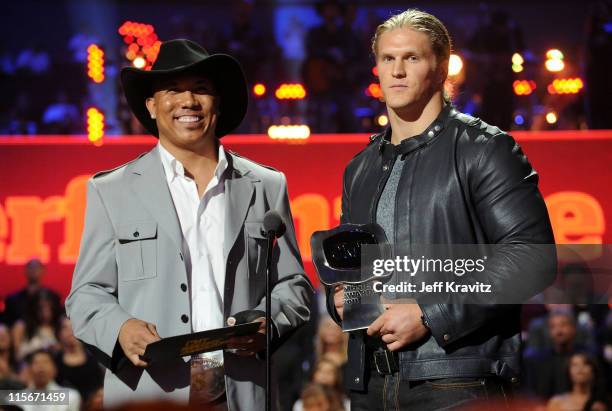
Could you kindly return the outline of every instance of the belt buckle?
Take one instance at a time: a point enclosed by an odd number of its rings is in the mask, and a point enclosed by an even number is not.
[[[192,356],[191,361],[191,378],[189,396],[189,404],[197,406],[211,404],[220,399],[225,392],[225,383],[223,362],[214,358],[203,356]]]
[[[398,371],[397,363],[393,353],[387,350],[383,350],[381,351],[376,351],[373,353],[374,357],[374,361],[376,368],[377,372],[381,375],[390,375]]]

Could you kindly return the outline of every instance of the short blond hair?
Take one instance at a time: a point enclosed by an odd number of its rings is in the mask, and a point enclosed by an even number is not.
[[[375,57],[377,56],[377,49],[380,36],[384,33],[396,29],[403,28],[407,28],[427,34],[438,63],[447,62],[450,58],[452,44],[450,36],[446,27],[440,20],[431,14],[417,9],[407,9],[406,11],[392,16],[378,26],[372,39],[372,51]],[[444,100],[450,103],[450,97],[446,90],[444,90]]]

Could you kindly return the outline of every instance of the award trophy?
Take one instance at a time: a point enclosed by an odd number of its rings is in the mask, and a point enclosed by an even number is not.
[[[320,280],[325,286],[332,287],[344,284],[344,303],[342,327],[343,331],[353,331],[367,328],[382,313],[384,309],[380,301],[380,295],[374,291],[374,282],[385,282],[389,280],[392,274],[381,276],[375,276],[372,268],[374,259],[389,259],[391,255],[391,249],[383,229],[377,224],[343,224],[330,230],[314,232],[311,239],[312,260]]]

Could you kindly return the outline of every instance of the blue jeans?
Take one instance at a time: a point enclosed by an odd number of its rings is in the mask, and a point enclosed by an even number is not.
[[[401,381],[398,373],[382,376],[373,370],[370,377],[366,392],[350,392],[351,411],[398,411],[413,410],[418,411],[468,409],[476,408],[482,410],[489,409],[486,403],[495,402],[495,409],[509,409],[510,384],[497,379],[471,378],[449,378],[421,381]]]

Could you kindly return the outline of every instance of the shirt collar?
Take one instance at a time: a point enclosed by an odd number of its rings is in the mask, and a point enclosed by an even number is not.
[[[222,178],[229,165],[225,151],[222,145],[220,144],[219,143],[218,154],[218,163],[215,170],[215,175],[220,182]]]
[[[176,159],[168,150],[164,148],[160,141],[158,143],[158,147],[165,175],[168,183],[172,183],[177,176],[184,176],[185,172],[184,167],[181,162]],[[219,181],[228,166],[227,157],[223,146],[219,143],[218,150],[218,163],[215,169],[215,175]]]

